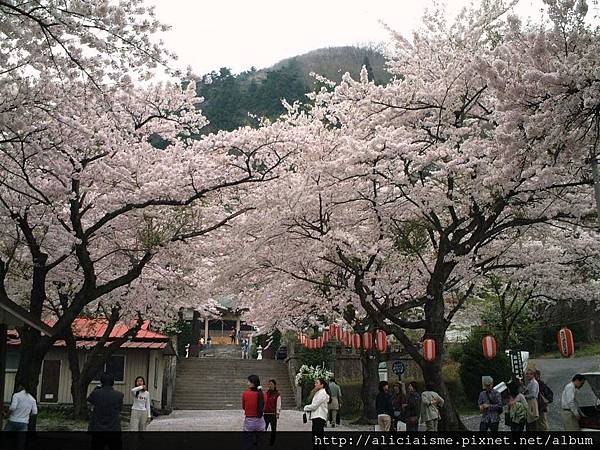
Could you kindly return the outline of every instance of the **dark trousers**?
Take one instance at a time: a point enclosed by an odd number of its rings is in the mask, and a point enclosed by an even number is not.
[[[271,425],[271,429],[270,444],[274,445],[276,435],[277,425],[277,418],[276,414],[264,414],[265,426],[265,430],[266,432],[269,427],[269,425]]]
[[[498,432],[499,424],[499,422],[485,422],[481,421],[480,424],[479,431],[481,432],[485,432],[489,431],[494,432]]]
[[[525,426],[526,427],[526,431],[538,431],[538,422],[537,420],[532,422],[527,422]]]
[[[408,417],[407,420],[406,425],[407,431],[418,431],[419,423],[418,417]]]
[[[523,433],[525,426],[525,422],[518,423],[512,422],[511,423],[511,432]]]
[[[326,446],[322,443],[318,445],[315,438],[319,438],[320,439],[324,438],[325,434],[324,430],[326,423],[325,419],[318,418],[314,418],[316,419],[312,419],[312,428],[313,446],[313,450],[325,450]]]

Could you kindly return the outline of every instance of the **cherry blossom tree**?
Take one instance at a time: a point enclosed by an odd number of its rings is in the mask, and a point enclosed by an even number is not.
[[[380,328],[396,336],[422,370],[425,379],[447,400],[443,410],[443,426],[455,430],[462,425],[441,375],[445,333],[467,301],[480,293],[493,273],[529,280],[535,295],[580,299],[581,288],[597,296],[598,256],[600,252],[589,161],[590,148],[595,142],[593,107],[597,106],[598,79],[590,76],[592,56],[598,54],[597,30],[583,23],[583,2],[548,2],[551,22],[523,26],[501,2],[484,2],[479,10],[465,10],[451,26],[439,10],[426,15],[423,27],[409,40],[395,34],[396,52],[388,64],[395,79],[383,87],[370,83],[365,70],[357,82],[346,75],[340,84],[314,95],[314,106],[305,112],[294,106],[281,122],[288,126],[291,139],[303,150],[277,184],[255,193],[256,209],[240,220],[240,241],[229,249],[228,277],[238,277],[253,288],[244,293],[258,312],[290,322],[286,301],[294,299],[320,311],[342,311],[350,307],[373,319]],[[424,361],[414,335],[435,340],[439,356],[433,361]],[[572,50],[565,55],[562,27],[569,30]],[[585,118],[579,105],[589,105]]]

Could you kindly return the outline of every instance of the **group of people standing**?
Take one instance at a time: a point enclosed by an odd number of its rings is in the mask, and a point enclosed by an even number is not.
[[[425,390],[421,393],[416,382],[412,381],[405,386],[401,383],[395,383],[392,388],[392,393],[389,392],[390,384],[386,381],[380,381],[379,386],[379,392],[376,398],[375,403],[379,429],[384,433],[391,430],[408,431],[418,431],[420,421],[424,423],[427,431],[437,431],[441,415],[440,411],[444,404],[444,399],[437,393],[432,385],[427,385]]]
[[[241,401],[245,416],[243,426],[243,431],[247,433],[252,433],[259,442],[263,440],[260,433],[267,431],[270,426],[271,429],[270,444],[274,446],[276,435],[277,425],[281,412],[282,399],[280,394],[277,389],[277,382],[273,379],[269,380],[267,392],[263,391],[258,375],[251,375],[247,377],[248,389],[242,393]]]
[[[513,381],[507,385],[507,395],[504,399],[500,393],[493,388],[494,380],[489,376],[483,377],[483,389],[479,396],[478,404],[481,414],[480,431],[498,431],[502,415],[504,414],[505,423],[513,432],[532,431],[549,431],[547,415],[549,404],[553,402],[554,393],[541,379],[541,372],[530,367],[526,372],[526,379],[521,381]]]
[[[530,367],[526,372],[525,380],[508,383],[507,396],[505,400],[500,393],[493,388],[493,379],[489,377],[483,377],[484,389],[480,394],[478,403],[481,413],[480,431],[498,431],[502,414],[504,413],[505,423],[513,432],[534,431],[549,431],[548,414],[549,407],[554,401],[554,394],[550,387],[541,379],[541,372]],[[576,399],[576,392],[585,384],[585,377],[577,373],[564,388],[561,398],[561,415],[564,431],[580,431],[579,419],[582,415]]]

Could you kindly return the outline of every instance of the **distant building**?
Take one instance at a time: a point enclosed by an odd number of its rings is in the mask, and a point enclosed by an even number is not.
[[[144,376],[151,396],[153,409],[171,409],[171,401],[176,369],[176,354],[169,337],[150,330],[150,321],[146,320],[134,338],[123,343],[120,348],[106,363],[104,371],[112,373],[115,378],[115,389],[125,394],[124,403],[131,404],[133,399],[130,390],[134,385],[135,377]],[[37,397],[39,404],[72,404],[71,385],[71,374],[69,366],[65,341],[58,340],[44,358],[38,386]],[[73,325],[80,365],[84,364],[92,348],[96,345],[106,329],[107,321],[102,319],[77,318]],[[4,402],[10,401],[14,387],[15,376],[19,360],[20,339],[16,330],[9,330],[8,334]],[[114,328],[109,338],[109,343],[124,335],[129,328],[127,324],[119,323]],[[92,391],[98,383],[93,382],[88,388],[88,392]]]

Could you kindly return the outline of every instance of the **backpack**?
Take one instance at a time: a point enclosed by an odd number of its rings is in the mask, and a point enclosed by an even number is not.
[[[553,392],[548,385],[544,383],[542,386],[542,389],[540,389],[540,395],[543,396],[543,399],[546,404],[549,404],[553,402],[554,393]]]

